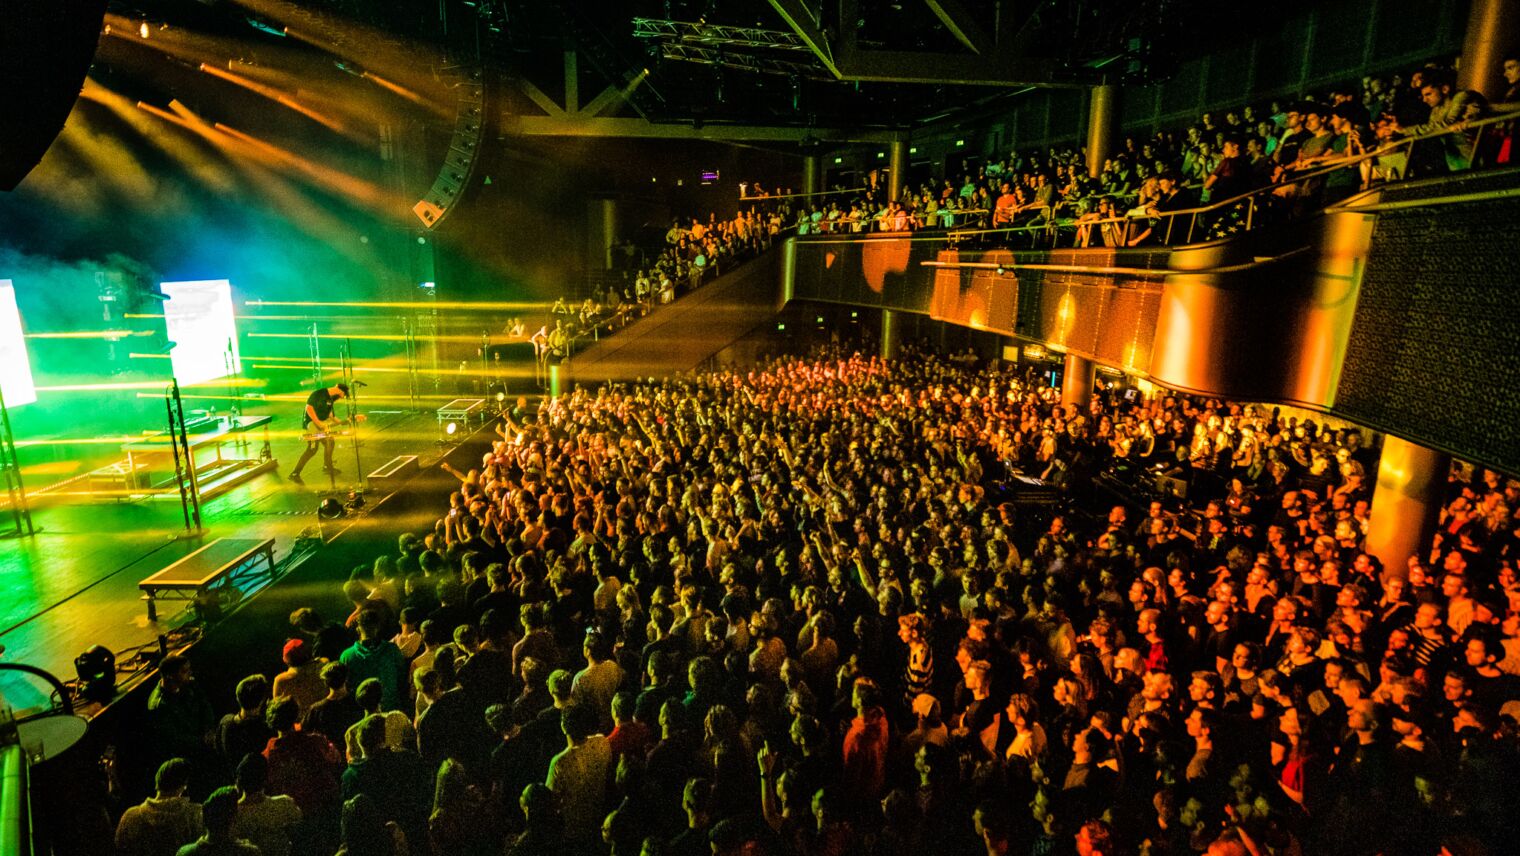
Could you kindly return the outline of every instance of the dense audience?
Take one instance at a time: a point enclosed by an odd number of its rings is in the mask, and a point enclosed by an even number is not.
[[[933,229],[1028,229],[1042,244],[1127,246],[1221,237],[1246,227],[1244,209],[1228,208],[1168,232],[1166,212],[1192,209],[1230,200],[1269,186],[1276,188],[1252,222],[1266,222],[1327,204],[1375,183],[1511,163],[1513,127],[1466,128],[1466,123],[1487,118],[1493,110],[1481,93],[1456,88],[1455,72],[1433,63],[1405,75],[1363,78],[1359,86],[1342,86],[1296,101],[1283,100],[1205,114],[1184,129],[1160,131],[1151,138],[1128,136],[1095,178],[1088,175],[1086,147],[1076,144],[1009,153],[959,177],[906,188],[899,202],[888,201],[884,183],[875,181],[861,194],[834,194],[796,213],[799,235]],[[1505,73],[1511,92],[1520,78],[1520,59],[1505,60]],[[1382,151],[1343,170],[1324,172],[1327,166]],[[1450,130],[1459,132],[1399,147],[1397,142]],[[1520,108],[1506,95],[1505,111]]]
[[[166,659],[150,708],[151,733],[164,758],[154,797],[121,815],[117,849],[129,853],[393,854],[1188,854],[1506,853],[1517,831],[1507,784],[1520,772],[1520,523],[1520,485],[1490,472],[1456,479],[1428,554],[1376,557],[1363,550],[1377,457],[1361,433],[1253,405],[1105,390],[1072,407],[1032,372],[915,352],[889,362],[835,348],[756,366],[580,392],[505,415],[497,442],[461,480],[445,515],[344,584],[353,611],[340,623],[300,610],[282,652],[288,670],[239,683],[235,708],[217,723],[180,657]],[[1155,472],[1188,483],[1188,504],[1106,501],[1095,477],[1139,487]],[[1049,511],[1020,500],[1019,473],[1060,484],[1068,499]],[[199,805],[185,796],[194,781],[230,784]]]
[[[530,336],[540,360],[570,356],[578,340],[598,337],[650,312],[657,305],[669,304],[677,297],[697,289],[738,264],[768,249],[787,227],[791,212],[790,200],[779,199],[762,206],[751,206],[728,219],[711,212],[705,221],[699,218],[675,219],[665,234],[661,245],[644,254],[630,241],[615,256],[618,262],[613,277],[598,282],[590,294],[578,304],[561,297],[552,305],[549,322]]]
[[[863,193],[833,191],[813,198],[748,184],[741,209],[733,218],[677,218],[666,232],[663,245],[643,254],[629,241],[618,254],[620,277],[602,281],[578,304],[559,299],[548,322],[530,337],[541,361],[572,354],[578,339],[595,337],[695,289],[738,262],[764,251],[786,230],[802,235],[929,230],[1015,230],[990,240],[1030,246],[1124,247],[1171,244],[1219,238],[1315,210],[1376,183],[1514,163],[1515,122],[1467,125],[1520,107],[1520,57],[1502,61],[1507,88],[1502,102],[1492,105],[1477,91],[1457,89],[1454,69],[1431,62],[1405,76],[1371,77],[1296,101],[1284,100],[1203,114],[1184,130],[1159,132],[1149,139],[1128,136],[1095,178],[1087,174],[1086,147],[1077,144],[1011,153],[977,168],[977,174],[906,188],[898,201],[890,201],[880,173],[873,172]],[[1272,193],[1224,205],[1270,187]],[[1400,145],[1401,140],[1440,135]]]

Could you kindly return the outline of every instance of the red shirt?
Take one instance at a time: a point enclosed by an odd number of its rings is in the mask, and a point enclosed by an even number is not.
[[[873,708],[863,717],[857,715],[845,736],[843,744],[843,758],[846,792],[864,801],[878,800],[885,788],[885,769],[889,738],[888,726],[884,713],[878,708]]]
[[[630,721],[616,726],[608,737],[614,762],[626,755],[634,755],[642,759],[650,742],[650,732],[647,726],[635,721]]]
[[[298,731],[285,736],[271,738],[263,753],[269,765],[268,793],[289,795],[305,815],[323,807],[337,802],[340,793],[337,772],[339,756],[329,739],[319,734]]]
[[[1164,642],[1158,641],[1150,645],[1146,655],[1145,661],[1149,671],[1164,671],[1168,669],[1169,661],[1165,649]]]

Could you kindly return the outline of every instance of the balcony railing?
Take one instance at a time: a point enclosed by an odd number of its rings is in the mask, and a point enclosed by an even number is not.
[[[893,228],[895,214],[874,215],[862,220],[847,218],[824,219],[810,225],[822,228],[822,237],[838,237],[850,234],[891,235],[898,239],[942,241],[954,245],[1032,249],[1081,248],[1095,245],[1126,246],[1145,231],[1151,234],[1146,243],[1153,246],[1189,244],[1208,239],[1211,227],[1227,215],[1234,215],[1239,232],[1320,209],[1324,181],[1335,172],[1357,170],[1356,192],[1400,180],[1416,144],[1459,134],[1473,134],[1464,145],[1476,154],[1489,151],[1485,143],[1506,132],[1510,122],[1520,121],[1520,113],[1507,113],[1448,127],[1427,134],[1406,137],[1350,157],[1344,157],[1235,196],[1184,209],[1165,211],[1137,208],[1117,217],[1044,217],[1037,222],[1023,225],[980,228],[931,227],[916,229]],[[952,217],[991,215],[992,211],[980,209],[956,209]],[[1466,169],[1483,166],[1476,156]],[[1138,199],[1136,192],[1111,198]],[[1187,185],[1187,189],[1198,190],[1202,185]]]

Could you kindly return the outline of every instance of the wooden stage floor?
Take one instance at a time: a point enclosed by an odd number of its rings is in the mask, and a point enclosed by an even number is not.
[[[178,496],[138,500],[47,499],[33,507],[36,536],[0,540],[0,637],[4,661],[38,666],[67,681],[75,677],[74,657],[95,644],[120,652],[156,643],[158,636],[186,623],[192,617],[181,602],[160,602],[158,622],[150,622],[137,583],[216,538],[245,537],[275,538],[277,561],[285,566],[298,535],[319,523],[314,509],[325,495],[343,499],[356,484],[354,448],[347,439],[340,440],[333,459],[340,471],[333,492],[318,455],[305,468],[303,485],[287,478],[304,445],[297,438],[276,439],[271,443],[279,466],[203,504],[203,536],[187,538]],[[458,443],[440,446],[434,414],[393,411],[372,414],[360,433],[361,463],[370,473],[396,455],[418,455],[423,468],[432,467]],[[0,671],[0,697],[19,712],[47,703],[45,685],[11,671]],[[323,523],[328,540],[369,519],[361,517]],[[372,507],[392,489],[373,484],[365,498]],[[394,532],[411,525],[388,517],[385,525]],[[463,431],[452,440],[464,441]]]

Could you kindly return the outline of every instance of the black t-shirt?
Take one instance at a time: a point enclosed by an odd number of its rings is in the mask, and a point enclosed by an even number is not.
[[[307,405],[320,421],[325,421],[331,416],[334,405],[334,400],[331,395],[328,388],[324,387],[313,392],[307,399]],[[303,410],[303,428],[312,424],[311,414]]]

